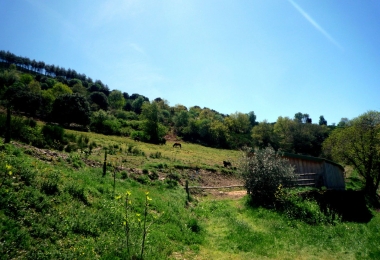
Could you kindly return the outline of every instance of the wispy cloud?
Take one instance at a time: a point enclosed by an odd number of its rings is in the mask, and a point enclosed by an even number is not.
[[[133,43],[131,43],[128,45],[136,51],[144,55],[146,55],[146,54],[143,48],[139,46],[140,45]]]
[[[332,43],[341,50],[343,51],[343,49],[341,45],[331,36],[318,24],[315,20],[298,5],[292,0],[288,0],[299,13],[309,22],[320,32]]]

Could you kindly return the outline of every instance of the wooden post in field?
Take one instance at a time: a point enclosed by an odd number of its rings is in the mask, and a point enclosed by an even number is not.
[[[185,183],[186,187],[185,185],[187,196],[188,201],[190,201],[189,185],[188,180],[187,179],[186,181],[186,185]]]
[[[103,167],[103,177],[107,176],[106,175],[107,161],[107,150],[105,150],[105,155]]]

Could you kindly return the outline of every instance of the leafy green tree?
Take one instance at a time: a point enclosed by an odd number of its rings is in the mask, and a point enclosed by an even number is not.
[[[249,133],[252,127],[251,128],[251,123],[248,115],[239,112],[235,112],[237,113],[230,114],[230,116],[225,119],[225,123],[228,127],[230,131],[237,133],[244,134]]]
[[[72,91],[67,85],[60,82],[58,82],[53,86],[54,87],[48,90],[49,91],[53,94],[53,95],[56,99],[59,95],[69,94],[72,94]]]
[[[303,114],[300,112],[299,112],[295,114],[294,119],[296,122],[301,123],[305,123],[309,122],[310,119],[309,114],[305,113]]]
[[[226,125],[221,122],[217,120],[215,120],[211,122],[209,130],[210,140],[212,145],[218,147],[227,147],[227,141],[229,137],[229,133],[228,128]]]
[[[133,111],[137,114],[141,114],[143,104],[145,101],[144,97],[142,96],[140,96],[134,100],[131,105],[132,105],[132,107]]]
[[[15,70],[4,70],[6,71],[0,72],[0,97],[4,97],[3,96],[8,87],[12,86],[15,83],[19,81],[19,76]]]
[[[75,78],[70,80],[69,81],[68,83],[69,87],[73,88],[74,85],[78,84],[82,85],[82,81],[78,79]]]
[[[325,154],[330,155],[332,159],[343,164],[352,166],[364,180],[364,189],[371,199],[375,199],[378,197],[377,192],[380,181],[380,112],[374,111],[369,111],[348,122],[350,123],[345,127],[336,128],[324,142],[323,147]]]
[[[263,149],[269,145],[270,145],[276,148],[278,147],[276,135],[274,133],[273,124],[269,123],[265,120],[261,122],[256,126],[252,129],[252,135],[254,146]]]
[[[255,111],[250,111],[248,114],[249,119],[251,126],[252,127],[253,127],[257,124],[256,120],[256,116],[254,112]]]
[[[278,139],[279,145],[279,146],[283,151],[290,152],[294,152],[293,131],[298,123],[296,121],[292,120],[288,117],[283,117],[279,116],[274,126],[274,132]]]
[[[319,119],[319,125],[327,125],[327,121],[325,119],[323,115],[321,115]]]
[[[273,205],[278,198],[278,191],[281,191],[282,187],[290,186],[295,177],[294,168],[288,161],[280,156],[272,147],[269,146],[262,149],[255,148],[254,151],[253,156],[251,156],[252,152],[250,149],[246,149],[243,154],[240,168],[245,182],[245,186],[252,202],[261,205]]]
[[[80,125],[85,126],[89,125],[90,121],[90,106],[86,98],[79,94],[64,94],[59,96],[54,102],[51,115],[52,121],[56,122],[63,125],[68,125],[71,123],[75,123]]]
[[[41,86],[39,82],[34,80],[32,80],[32,81],[28,83],[28,86],[31,92],[38,93],[42,92],[41,91]]]
[[[350,120],[347,118],[341,118],[340,122],[338,123],[338,127],[340,127],[349,126],[350,124]]]
[[[149,142],[158,144],[164,136],[166,134],[167,130],[164,126],[159,123],[159,108],[156,102],[148,103],[150,102],[144,102],[142,106],[141,118],[144,120],[143,126],[143,130],[148,139]]]
[[[108,109],[109,104],[107,96],[102,92],[92,92],[89,97],[91,104],[92,110],[96,111],[100,109],[107,111]]]
[[[41,108],[40,113],[41,113],[43,117],[47,117],[51,113],[53,106],[53,105],[55,98],[51,91],[46,90],[42,90],[41,92],[42,100]]]
[[[121,91],[117,90],[113,90],[110,94],[108,98],[109,103],[111,108],[117,110],[119,110],[123,108],[126,102],[123,95]]]
[[[77,83],[73,85],[72,88],[73,93],[77,93],[82,95],[85,96],[87,95],[87,89],[81,84],[83,83]]]
[[[10,71],[6,70],[0,74],[0,95],[2,103],[7,108],[6,127],[5,139],[4,141],[5,143],[9,143],[11,139],[11,118],[12,100],[12,96],[13,95],[9,94],[8,89],[19,81],[19,76],[16,71],[15,69],[10,69]]]
[[[299,112],[295,114],[294,119],[296,122],[302,123],[303,118],[303,114],[300,112]]]
[[[303,154],[314,156],[320,156],[322,151],[322,143],[327,137],[329,133],[329,129],[326,125],[306,124],[300,123],[299,121],[293,120],[287,117],[279,117],[276,122],[274,126],[274,133],[278,142],[278,148],[284,151],[292,153]]]
[[[32,75],[25,73],[21,75],[20,78],[20,82],[24,84],[25,85],[27,85],[34,80]]]
[[[185,110],[181,110],[177,113],[176,113],[174,117],[173,116],[174,128],[177,134],[183,134],[183,131],[186,126],[188,126],[189,120],[190,117],[188,112]]]
[[[32,92],[29,87],[24,85],[20,83],[21,84],[14,84],[8,88],[5,94],[6,98],[14,110],[25,112],[25,113],[30,115],[35,116],[40,109],[42,100],[40,93]]]

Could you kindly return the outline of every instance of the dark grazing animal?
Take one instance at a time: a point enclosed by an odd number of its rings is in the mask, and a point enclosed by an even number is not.
[[[181,144],[179,143],[175,143],[174,142],[173,147],[177,147],[181,148]]]
[[[231,162],[227,161],[223,161],[224,167],[228,167],[228,166],[232,167],[232,166]]]
[[[134,141],[140,141],[140,137],[139,136],[135,136],[134,139]]]

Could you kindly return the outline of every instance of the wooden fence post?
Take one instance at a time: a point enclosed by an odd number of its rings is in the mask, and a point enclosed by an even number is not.
[[[106,175],[107,163],[107,150],[105,150],[105,155],[103,167],[103,177],[107,176]]]
[[[186,186],[185,186],[186,188],[187,198],[189,202],[190,200],[189,185],[188,180],[187,179],[186,182]]]

